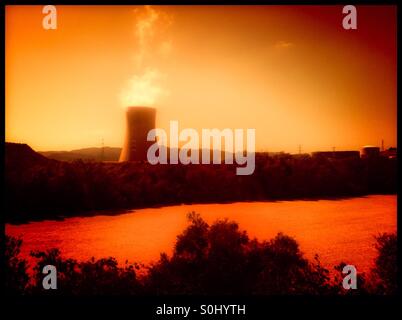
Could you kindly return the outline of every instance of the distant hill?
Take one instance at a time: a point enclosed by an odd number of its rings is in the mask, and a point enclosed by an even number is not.
[[[68,151],[40,151],[36,152],[27,145],[25,144],[9,143],[5,143],[11,146],[11,152],[17,156],[25,157],[25,154],[31,154],[26,159],[51,159],[61,161],[68,161],[70,162],[76,160],[107,161],[118,161],[121,153],[121,148],[110,147],[98,148],[95,147],[91,148],[85,148]],[[221,158],[223,162],[225,158],[225,152],[221,151]],[[202,156],[202,150],[199,150],[199,158],[201,162]],[[168,160],[170,155],[170,150],[168,147],[167,152]],[[210,150],[210,156],[212,161],[213,150]]]
[[[68,151],[43,151],[39,153],[47,158],[62,161],[71,161],[79,159],[85,160],[102,161],[118,161],[122,149],[120,148],[105,147],[102,155],[102,148],[86,148]],[[201,162],[203,150],[199,149],[199,158]],[[225,152],[221,151],[221,159],[224,160],[225,158]],[[170,155],[170,150],[168,147],[167,152],[168,160]],[[210,150],[210,156],[212,160],[213,150]]]
[[[102,161],[118,161],[121,152],[121,148],[106,147],[102,148],[86,148],[68,151],[45,151],[38,153],[50,159],[53,159],[61,161],[71,161],[79,159],[85,160]]]
[[[49,163],[51,160],[40,154],[36,152],[30,147],[26,144],[15,143],[5,142],[5,161],[6,167],[23,167],[35,165],[40,165]]]

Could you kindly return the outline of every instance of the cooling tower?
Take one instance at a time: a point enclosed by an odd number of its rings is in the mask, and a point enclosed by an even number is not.
[[[142,161],[147,160],[147,149],[155,142],[147,141],[147,135],[149,131],[155,128],[156,109],[147,107],[128,107],[126,114],[126,133],[124,145],[120,157],[119,161]]]

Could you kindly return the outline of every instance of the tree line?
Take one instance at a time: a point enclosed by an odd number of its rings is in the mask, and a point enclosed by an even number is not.
[[[272,155],[257,153],[255,173],[248,176],[238,176],[235,172],[235,165],[220,164],[214,165],[152,165],[146,162],[106,163],[77,160],[72,162],[65,162],[53,160],[43,161],[6,160],[5,180],[6,200],[6,222],[21,222],[38,219],[64,217],[83,214],[96,210],[138,208],[187,203],[221,203],[230,202],[351,197],[372,194],[396,194],[396,160],[380,157],[372,159],[350,158],[341,159],[313,157],[306,155],[293,156],[286,154]]]

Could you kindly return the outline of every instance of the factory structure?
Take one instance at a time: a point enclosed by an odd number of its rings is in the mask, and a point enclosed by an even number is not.
[[[156,114],[156,109],[149,107],[128,107],[126,113],[126,132],[124,144],[119,159],[120,162],[129,161],[147,161],[147,154],[148,148],[155,142],[147,141],[147,136],[149,131],[155,128]]]
[[[397,157],[397,148],[390,148],[385,150],[383,146],[381,151],[380,147],[369,145],[367,145],[362,147],[360,151],[320,151],[312,153],[312,157],[316,158],[339,159],[343,159],[347,158],[351,159],[355,158],[355,159],[359,158],[366,159],[373,159],[381,157],[392,159]]]
[[[358,151],[319,151],[317,152],[313,152],[312,155],[315,158],[332,158],[336,159],[353,158],[359,158],[360,156],[360,152]]]
[[[127,108],[126,115],[126,133],[124,143],[119,160],[120,162],[133,161],[147,161],[147,152],[149,148],[154,142],[152,141],[147,141],[147,136],[149,131],[155,128],[156,120],[156,109],[149,107],[133,106]],[[393,159],[397,157],[397,149],[395,148],[384,149],[384,143],[382,140],[382,147],[372,146],[368,145],[363,147],[360,151],[334,151],[318,151],[311,154],[312,158],[341,159],[346,159],[344,158],[355,159],[361,158],[366,159],[372,159],[382,157]]]
[[[364,158],[375,158],[380,156],[380,148],[376,146],[366,145],[368,146],[364,146],[361,150],[361,157]]]

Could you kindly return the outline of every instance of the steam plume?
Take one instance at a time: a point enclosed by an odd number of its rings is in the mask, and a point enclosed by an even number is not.
[[[121,103],[125,107],[132,105],[150,106],[154,105],[161,96],[168,95],[169,91],[163,87],[162,83],[166,76],[163,72],[156,67],[156,62],[160,59],[169,55],[173,48],[171,40],[166,38],[167,31],[172,22],[172,18],[167,14],[150,6],[146,6],[142,8],[134,10],[136,21],[134,31],[135,38],[137,42],[137,51],[134,57],[135,66],[133,74],[120,94]]]

